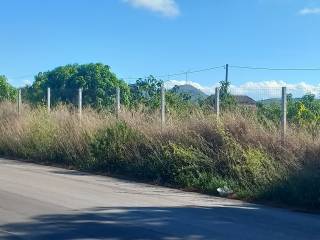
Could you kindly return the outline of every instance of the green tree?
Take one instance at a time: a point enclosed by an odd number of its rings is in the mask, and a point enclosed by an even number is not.
[[[315,95],[311,94],[307,94],[300,98],[293,98],[292,94],[287,94],[287,121],[291,124],[295,125],[300,128],[301,127],[305,129],[310,132],[314,136],[316,136],[320,130],[320,100],[315,98]],[[258,118],[266,123],[268,122],[264,120],[272,120],[272,123],[279,124],[281,115],[280,98],[279,101],[267,104],[259,103],[257,104],[258,110],[257,109]]]
[[[36,75],[34,83],[30,87],[26,87],[26,94],[28,99],[33,103],[37,103],[45,100],[46,92],[48,87],[51,87],[52,104],[55,104],[59,102],[70,103],[76,103],[79,88],[83,88],[83,104],[98,107],[109,106],[113,104],[115,99],[116,87],[119,87],[121,91],[121,98],[122,104],[127,105],[129,104],[130,96],[130,91],[128,86],[124,81],[117,78],[115,74],[111,72],[109,66],[100,63],[84,64],[83,65],[75,64],[58,67],[51,71],[41,72]]]
[[[315,98],[315,95],[311,94],[306,94],[300,99],[288,99],[288,112],[287,116],[289,121],[298,125],[308,127],[312,125],[319,125],[320,115],[320,101]]]
[[[8,83],[8,81],[6,77],[2,75],[0,75],[0,101],[2,101],[7,100],[12,101],[16,98],[17,94],[17,92],[15,88]]]
[[[230,89],[231,82],[226,79],[227,80],[220,81],[219,93],[220,105],[222,109],[228,109],[236,106],[236,101],[234,97],[231,94],[229,89]],[[203,110],[209,111],[208,110],[212,111],[212,109],[215,105],[215,99],[216,101],[215,95],[211,95],[206,98],[202,100],[199,100],[199,104]]]
[[[196,109],[200,110],[199,105],[197,102],[193,102],[191,99],[190,95],[185,93],[177,93],[173,91],[167,91],[166,94],[166,99],[167,111],[172,114],[176,114],[182,116],[187,116]]]
[[[161,85],[163,84],[163,80],[157,79],[153,76],[151,75],[143,79],[141,78],[136,81],[136,83],[131,85],[131,94],[134,107],[140,104],[149,107],[152,109],[158,108],[160,105],[160,99]]]
[[[235,98],[231,95],[230,90],[230,88],[231,82],[226,79],[227,80],[220,81],[220,101],[222,108],[229,108],[235,106],[236,104]]]
[[[135,106],[142,105],[148,108],[148,109],[155,110],[160,108],[161,94],[161,88],[163,81],[154,77],[154,76],[150,75],[150,76],[144,79],[138,79],[135,84],[131,85],[131,89],[132,93],[131,94],[133,102]],[[193,104],[191,101],[190,95],[183,93],[178,93],[173,90],[166,90],[166,110],[171,113],[175,113],[180,114],[188,112]]]

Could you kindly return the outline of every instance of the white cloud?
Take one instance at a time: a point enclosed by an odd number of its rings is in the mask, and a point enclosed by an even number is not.
[[[23,85],[31,85],[32,83],[32,81],[28,79],[24,79],[26,80],[23,80]]]
[[[174,17],[179,15],[180,11],[178,6],[175,0],[122,0],[127,3],[128,3],[134,7],[139,8],[143,8],[151,11],[156,12],[168,17]]]
[[[299,15],[311,15],[320,14],[320,8],[304,8],[299,11]]]
[[[279,80],[269,80],[271,81],[248,82],[238,85],[231,85],[230,88],[232,94],[237,95],[247,95],[257,100],[269,98],[281,97],[281,88],[286,85],[287,89],[287,93],[292,93],[294,97],[300,97],[306,93],[310,93],[315,94],[318,98],[320,95],[320,84],[316,85],[308,84],[304,82],[301,82],[293,84],[287,84],[286,82]],[[181,85],[188,84],[193,86],[199,89],[205,93],[209,95],[214,94],[215,88],[219,85],[218,83],[212,86],[203,86],[198,83],[190,81],[186,82],[185,80],[171,80],[165,83],[165,86],[168,90],[176,85]]]
[[[269,91],[280,91],[282,87],[286,86],[288,91],[300,91],[304,93],[308,93],[319,94],[320,86],[320,85],[314,85],[308,84],[304,82],[301,82],[293,84],[287,84],[286,82],[277,80],[270,80],[272,81],[251,82],[247,82],[238,86],[231,85],[231,91],[233,90],[236,92],[242,92],[246,93],[246,92],[262,90]]]

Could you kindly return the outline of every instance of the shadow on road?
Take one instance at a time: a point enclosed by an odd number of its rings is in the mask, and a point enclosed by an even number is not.
[[[256,208],[233,206],[203,208],[202,207],[188,207],[158,208],[149,207],[125,208],[97,208],[79,212],[75,211],[64,214],[41,215],[35,217],[28,222],[17,223],[0,226],[0,233],[1,239],[60,239],[64,240],[75,239],[109,239],[126,240],[149,239],[255,239],[320,239],[320,221],[319,216],[306,216],[303,214],[297,216],[285,211],[281,214],[273,215],[271,209],[271,212],[264,209]]]

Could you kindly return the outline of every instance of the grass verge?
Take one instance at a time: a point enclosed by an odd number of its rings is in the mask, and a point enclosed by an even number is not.
[[[217,188],[226,186],[234,191],[233,197],[253,201],[268,201],[306,209],[320,210],[320,163],[319,158],[320,148],[319,139],[310,136],[304,131],[289,131],[285,146],[281,145],[277,128],[259,122],[253,114],[225,113],[220,122],[217,122],[214,115],[195,113],[181,119],[177,116],[169,118],[166,128],[162,132],[157,116],[138,112],[123,111],[120,120],[116,120],[111,114],[85,109],[80,123],[77,115],[65,106],[59,106],[48,115],[44,108],[31,109],[26,105],[22,115],[18,116],[10,103],[2,103],[0,107],[0,155],[28,159],[42,163],[52,163],[87,171],[124,176],[144,181],[212,194],[217,194]]]

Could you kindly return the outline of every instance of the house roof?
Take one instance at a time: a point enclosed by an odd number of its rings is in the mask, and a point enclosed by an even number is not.
[[[240,104],[251,105],[256,105],[256,101],[248,96],[244,95],[233,95],[234,99],[235,97],[236,102]]]

